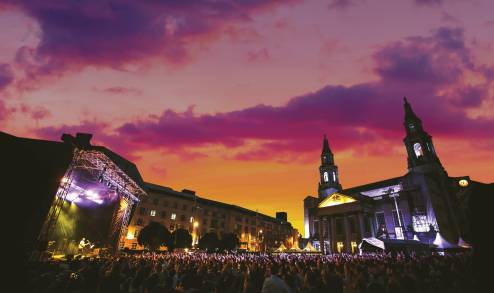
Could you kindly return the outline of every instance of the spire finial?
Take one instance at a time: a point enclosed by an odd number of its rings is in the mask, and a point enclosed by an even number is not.
[[[331,153],[330,146],[329,148],[329,143],[327,137],[326,133],[325,135],[324,133],[323,146],[322,153]]]
[[[414,112],[405,95],[404,100],[404,107],[405,117],[405,121],[420,121],[420,120]]]

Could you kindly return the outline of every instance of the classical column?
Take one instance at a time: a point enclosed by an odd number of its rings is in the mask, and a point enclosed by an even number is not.
[[[335,220],[334,216],[331,216],[330,219],[330,248],[331,252],[335,252],[336,250],[336,239],[335,228],[336,230],[335,224]]]
[[[362,213],[358,213],[358,218],[359,226],[360,238],[364,238],[365,230],[363,219],[363,217]]]
[[[324,226],[323,217],[320,217],[319,219],[318,232],[319,236],[320,248],[322,254],[325,254],[324,239]]]
[[[329,220],[329,216],[325,216],[324,219],[324,233],[325,237],[324,238],[324,243],[327,239],[328,243],[328,248],[325,247],[325,253],[328,254],[331,252],[330,243],[330,229],[329,224],[330,224]]]
[[[347,219],[348,215],[346,214],[344,214],[343,217],[344,222],[344,226],[345,244],[345,248],[346,252],[351,252],[350,241],[349,231],[348,218]],[[350,251],[349,249],[350,247]]]

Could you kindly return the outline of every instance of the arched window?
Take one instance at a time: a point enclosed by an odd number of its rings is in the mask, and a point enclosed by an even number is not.
[[[416,157],[419,158],[419,157],[424,155],[422,147],[420,143],[415,143],[413,146]]]
[[[324,182],[328,182],[329,180],[328,176],[328,172],[324,172],[323,176]]]
[[[333,170],[332,174],[333,176],[333,182],[336,182],[336,174]]]

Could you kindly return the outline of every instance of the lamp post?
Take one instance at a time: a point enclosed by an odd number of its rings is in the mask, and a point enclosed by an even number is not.
[[[199,222],[198,221],[194,221],[193,224],[193,244],[194,248],[198,243],[199,237],[197,230],[198,231]]]
[[[398,226],[401,235],[399,236],[403,237],[403,226],[401,222],[400,211],[399,211],[396,197],[398,196],[396,192],[395,194],[393,189],[389,189],[388,192],[388,196],[393,198],[396,211],[398,220]],[[395,228],[395,232],[396,234],[396,230]],[[397,234],[396,236],[398,236]]]
[[[258,241],[259,251],[261,251],[261,240],[263,239],[262,235],[263,237],[263,231],[261,228],[258,234]]]

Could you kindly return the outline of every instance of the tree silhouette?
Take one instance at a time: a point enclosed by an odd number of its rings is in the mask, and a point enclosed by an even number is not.
[[[226,234],[222,234],[220,245],[222,250],[232,250],[236,249],[239,245],[240,242],[238,238],[235,234],[231,233],[224,233]]]
[[[170,243],[168,247],[172,249],[177,248],[190,248],[192,245],[192,237],[190,233],[186,230],[182,228],[180,228],[175,230],[172,234],[171,240]]]
[[[158,250],[160,246],[165,245],[170,241],[171,235],[167,228],[159,223],[155,222],[151,222],[141,230],[137,238],[138,243],[146,247],[151,250]]]
[[[199,243],[199,248],[208,251],[208,252],[212,252],[220,248],[220,241],[216,233],[212,232],[208,232],[204,236],[200,238]]]

